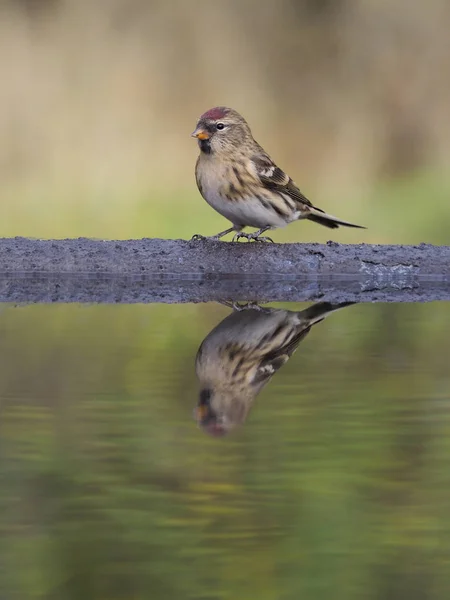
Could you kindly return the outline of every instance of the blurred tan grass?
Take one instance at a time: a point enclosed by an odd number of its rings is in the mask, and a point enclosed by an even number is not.
[[[338,231],[339,241],[416,241],[416,236],[428,235],[428,241],[443,241],[439,223],[450,217],[448,194],[450,178],[444,174],[450,153],[450,57],[447,46],[450,5],[444,0],[425,5],[417,0],[349,2],[342,0],[258,2],[254,0],[220,2],[143,0],[3,0],[0,4],[0,177],[0,235],[124,237],[143,236],[188,236],[198,231],[213,233],[225,224],[198,196],[192,174],[197,150],[189,135],[199,114],[214,104],[232,105],[247,117],[258,140],[294,178],[313,201],[335,214],[370,226],[368,234]],[[314,226],[297,224],[275,235],[278,240],[326,239],[330,233]],[[416,193],[397,195],[399,185],[385,186],[392,178],[399,178]]]

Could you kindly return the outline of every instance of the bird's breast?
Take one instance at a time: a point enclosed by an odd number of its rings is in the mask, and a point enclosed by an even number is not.
[[[197,184],[200,192],[209,205],[235,225],[257,227],[284,227],[289,221],[289,213],[286,209],[286,205],[281,198],[269,190],[264,189],[251,172],[236,163],[226,164],[212,160],[207,157],[201,157],[197,164],[196,174]]]

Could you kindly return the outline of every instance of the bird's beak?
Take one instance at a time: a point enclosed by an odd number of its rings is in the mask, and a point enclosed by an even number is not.
[[[203,421],[207,416],[208,414],[208,406],[204,404],[201,404],[196,407],[194,411],[194,418],[199,422]]]
[[[191,136],[196,138],[200,140],[205,140],[209,139],[210,135],[203,129],[202,128],[198,128],[193,132],[192,132]]]

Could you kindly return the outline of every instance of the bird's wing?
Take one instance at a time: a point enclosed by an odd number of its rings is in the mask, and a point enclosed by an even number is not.
[[[259,384],[268,379],[286,363],[295,351],[300,343],[309,332],[312,326],[308,326],[297,333],[287,344],[283,345],[268,353],[262,358],[253,381],[254,384]]]
[[[313,206],[309,199],[302,193],[290,177],[281,169],[277,166],[267,154],[263,153],[252,156],[252,162],[262,185],[268,189],[286,194],[294,200],[307,206]]]

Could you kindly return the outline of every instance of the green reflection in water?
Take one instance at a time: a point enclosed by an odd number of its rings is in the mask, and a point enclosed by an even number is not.
[[[261,392],[245,424],[225,438],[213,439],[197,427],[191,415],[199,397],[193,359],[202,340],[230,311],[221,306],[35,306],[3,309],[0,315],[0,534],[1,554],[0,593],[2,597],[68,599],[221,598],[343,598],[448,598],[450,587],[449,511],[450,473],[449,368],[450,332],[448,304],[422,305],[358,305],[345,308],[314,327],[297,352]]]

